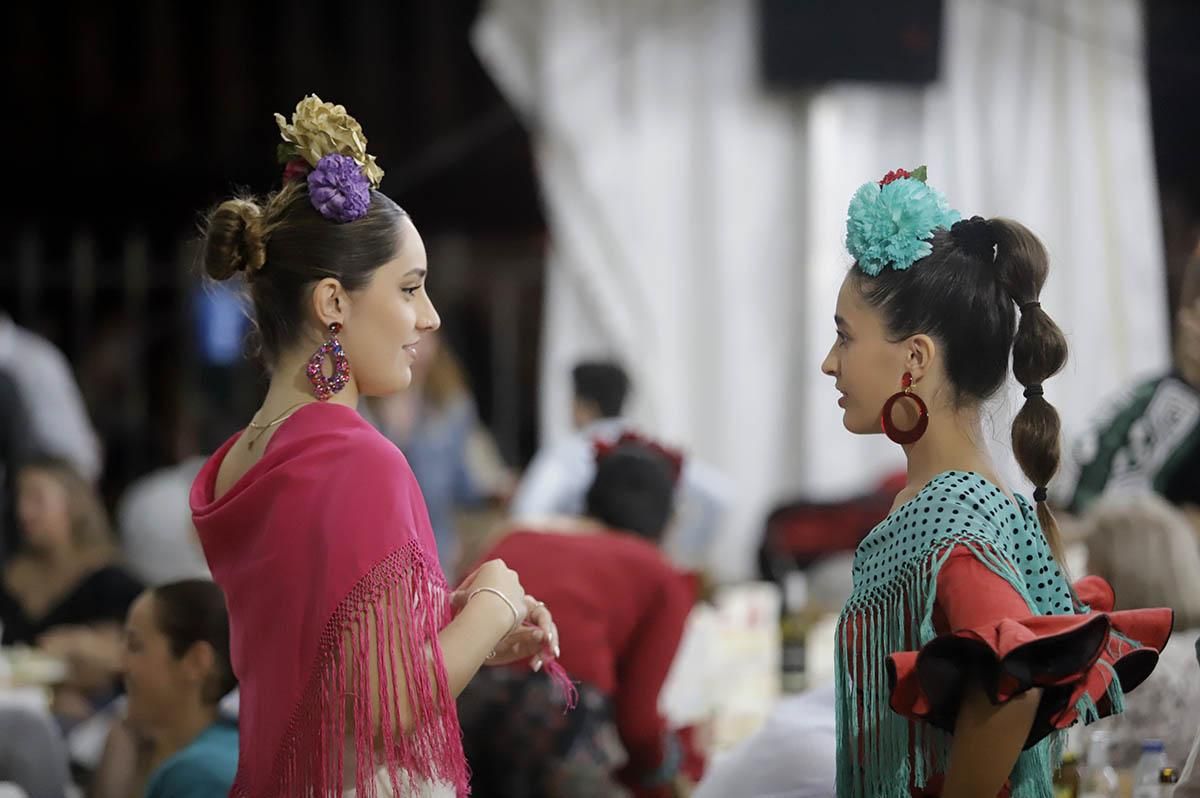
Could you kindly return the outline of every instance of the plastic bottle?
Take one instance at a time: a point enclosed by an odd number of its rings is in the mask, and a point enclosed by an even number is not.
[[[1098,730],[1092,733],[1088,747],[1086,765],[1081,774],[1078,798],[1120,798],[1120,785],[1118,776],[1110,761],[1112,740],[1110,732]]]
[[[1160,798],[1162,791],[1160,785],[1160,775],[1162,770],[1168,766],[1167,757],[1163,741],[1158,739],[1148,739],[1143,742],[1141,755],[1134,772],[1132,798]]]

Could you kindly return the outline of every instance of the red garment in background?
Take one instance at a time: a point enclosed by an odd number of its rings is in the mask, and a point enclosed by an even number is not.
[[[553,613],[560,635],[561,663],[572,678],[593,685],[612,697],[618,729],[630,762],[620,776],[642,798],[657,798],[663,791],[636,789],[643,776],[654,771],[663,763],[666,723],[657,710],[659,693],[673,661],[695,598],[694,580],[674,567],[654,544],[633,535],[619,532],[554,532],[519,530],[509,533],[487,553],[485,559],[500,558],[518,573],[527,593],[546,603]]]

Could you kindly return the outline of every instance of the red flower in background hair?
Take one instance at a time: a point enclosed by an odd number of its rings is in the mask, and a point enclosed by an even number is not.
[[[296,180],[306,179],[308,174],[312,171],[311,166],[302,158],[296,158],[287,162],[284,172],[282,182],[286,184]]]
[[[888,172],[879,183],[880,187],[887,185],[896,180],[903,178],[908,178],[913,175],[907,170],[901,168],[899,169]]]
[[[594,442],[595,457],[597,464],[603,460],[621,446],[626,444],[638,446],[666,460],[671,469],[673,481],[678,482],[683,468],[684,456],[681,450],[666,446],[634,432],[624,432],[618,439],[610,443],[599,439]]]

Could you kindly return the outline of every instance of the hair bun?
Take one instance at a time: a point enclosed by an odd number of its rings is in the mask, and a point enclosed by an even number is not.
[[[205,271],[214,280],[227,280],[239,271],[253,272],[262,267],[266,261],[265,236],[262,208],[252,199],[236,198],[221,203],[209,216],[206,230],[204,252]]]
[[[966,252],[991,262],[994,258],[997,243],[995,233],[989,221],[981,216],[975,216],[958,221],[951,226],[950,232],[958,246]]]

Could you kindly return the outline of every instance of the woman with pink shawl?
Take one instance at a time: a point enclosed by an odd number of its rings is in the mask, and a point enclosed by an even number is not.
[[[382,172],[365,150],[363,131],[346,110],[311,96],[301,101],[290,123],[278,114],[285,174],[283,190],[260,200],[241,197],[224,201],[209,217],[204,245],[205,270],[217,281],[240,275],[248,287],[271,381],[262,407],[245,429],[223,445],[200,471],[191,491],[192,514],[214,577],[226,594],[230,616],[231,656],[241,688],[239,765],[232,798],[297,798],[466,795],[468,779],[454,699],[482,664],[499,665],[525,660],[563,681],[556,628],[546,607],[523,592],[518,575],[499,561],[487,562],[453,592],[445,582],[421,492],[403,455],[355,412],[358,397],[385,395],[407,387],[422,338],[441,324],[424,286],[428,268],[422,239],[405,212],[377,189]]]

